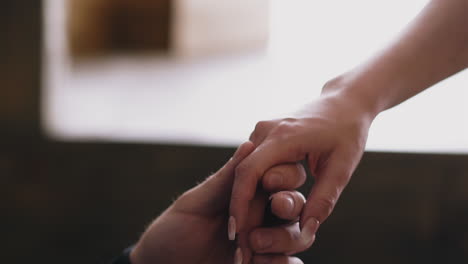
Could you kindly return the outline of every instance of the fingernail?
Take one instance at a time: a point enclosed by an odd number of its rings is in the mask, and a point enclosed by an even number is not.
[[[257,245],[259,250],[267,249],[267,248],[271,247],[272,243],[273,243],[271,234],[267,232],[257,232],[256,235],[256,239]]]
[[[275,173],[270,176],[269,181],[270,187],[278,187],[282,185],[283,183],[283,178],[280,174],[276,173]]]
[[[232,216],[230,216],[228,222],[228,237],[231,241],[235,240],[236,234],[236,221],[234,217]]]
[[[305,245],[309,245],[313,241],[315,233],[317,232],[319,226],[319,222],[318,220],[314,218],[310,218],[306,223],[301,231],[301,238]]]
[[[242,252],[241,248],[237,248],[237,249],[235,253],[234,260],[234,264],[242,264],[243,259]]]
[[[292,215],[294,208],[294,200],[290,195],[286,195],[286,199],[284,200],[283,204],[285,211],[286,212],[288,216]]]

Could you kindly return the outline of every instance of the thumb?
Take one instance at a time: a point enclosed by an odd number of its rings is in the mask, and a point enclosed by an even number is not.
[[[309,224],[309,233],[312,228],[314,236],[320,224],[324,222],[329,217],[333,210],[342,192],[348,183],[352,173],[352,169],[346,163],[334,156],[330,158],[326,167],[318,173],[315,184],[312,188],[305,205],[301,218],[301,230],[305,229]]]

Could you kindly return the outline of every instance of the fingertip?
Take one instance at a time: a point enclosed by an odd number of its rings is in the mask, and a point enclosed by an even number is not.
[[[295,208],[295,202],[292,196],[286,193],[280,193],[280,194],[273,196],[272,201],[272,205],[271,205],[273,213],[277,216],[282,219],[286,219],[291,220]],[[294,217],[295,218],[298,216]]]
[[[305,202],[305,198],[300,192],[296,191],[281,191],[283,192],[276,193],[272,195],[272,200],[271,209],[273,214],[278,217],[282,219],[289,220],[294,220],[298,219],[303,209]]]
[[[307,248],[311,246],[314,241],[315,241],[316,233],[318,230],[320,223],[318,220],[313,217],[307,219],[305,223],[303,228],[301,228],[301,238],[304,244]]]
[[[306,173],[304,168],[302,164],[297,162],[298,163],[285,163],[269,168],[264,174],[262,180],[262,184],[265,190],[272,192],[280,190],[292,190],[297,188],[304,184],[306,180]]]

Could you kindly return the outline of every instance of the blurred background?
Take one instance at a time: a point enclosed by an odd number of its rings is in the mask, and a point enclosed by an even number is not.
[[[246,139],[258,120],[282,116],[318,96],[322,84],[328,79],[361,61],[387,43],[428,1],[325,1],[240,0],[235,2],[227,0],[58,0],[24,1],[4,0],[0,13],[0,189],[2,261],[12,263],[107,263],[124,248],[136,241],[146,225],[169,205],[173,199],[218,168],[230,157],[236,145]],[[468,136],[468,123],[461,118],[468,114],[466,95],[467,75],[462,73],[394,109],[381,115],[372,128],[367,151],[355,175],[332,216],[320,231],[318,241],[312,249],[301,255],[306,263],[462,263],[468,261]]]

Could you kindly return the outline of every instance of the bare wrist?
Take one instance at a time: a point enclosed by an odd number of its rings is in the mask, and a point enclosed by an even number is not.
[[[347,105],[351,108],[356,110],[357,113],[363,118],[368,119],[371,123],[378,114],[384,110],[379,105],[375,97],[369,91],[373,87],[365,88],[363,84],[358,83],[355,79],[349,76],[351,74],[344,74],[330,80],[322,87],[321,98],[328,98]]]

